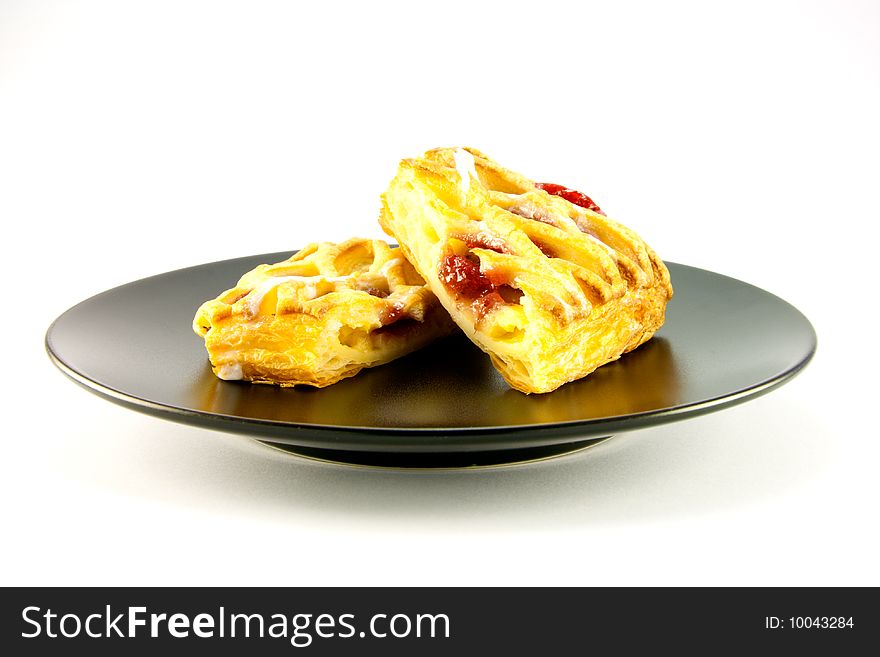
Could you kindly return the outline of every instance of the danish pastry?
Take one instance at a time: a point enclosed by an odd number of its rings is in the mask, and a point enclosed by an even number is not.
[[[214,373],[220,378],[292,386],[301,383],[323,388],[368,367],[387,363],[455,330],[455,325],[400,250],[378,240],[354,239],[338,244],[327,243],[311,244],[281,263],[260,266],[243,275],[236,286],[200,306],[195,316],[192,329],[204,339]]]
[[[673,292],[666,266],[636,233],[608,217],[585,195],[558,185],[536,183],[501,166],[473,148],[442,148],[429,151],[420,158],[403,160],[383,197],[380,225],[401,244],[401,249],[469,338],[490,355],[492,362],[511,386],[525,393],[544,393],[585,375],[647,341],[663,325],[666,305]]]

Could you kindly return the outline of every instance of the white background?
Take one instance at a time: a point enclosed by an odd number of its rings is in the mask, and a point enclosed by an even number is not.
[[[878,585],[877,330],[877,223],[880,218],[880,4],[872,1],[692,3],[437,2],[433,3],[13,2],[0,2],[0,215],[3,229],[3,429],[0,576],[1,584],[807,584]],[[379,237],[377,200],[401,159],[437,145],[472,145],[528,176],[578,187],[646,238],[665,259],[719,271],[772,291],[800,308],[815,323],[820,345],[816,359],[799,378],[755,402],[695,420],[628,434],[576,457],[506,470],[431,474],[358,470],[299,461],[237,436],[190,428],[124,410],[80,390],[52,367],[42,347],[50,320],[78,301],[113,286],[178,267],[358,235]]]

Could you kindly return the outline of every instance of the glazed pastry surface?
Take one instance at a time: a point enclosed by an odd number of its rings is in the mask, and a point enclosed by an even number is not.
[[[310,244],[281,263],[261,265],[242,276],[237,285],[202,305],[196,313],[192,329],[204,339],[214,373],[221,379],[294,386],[300,383],[323,388],[363,369],[389,362],[456,330],[448,315],[400,250],[381,241],[355,238],[339,244],[325,243]]]
[[[419,158],[403,160],[383,197],[380,225],[399,242],[404,253],[461,329],[492,358],[492,362],[511,386],[525,393],[544,393],[586,375],[647,341],[663,325],[666,305],[673,292],[667,267],[635,232],[608,217],[585,195],[558,185],[537,183],[501,166],[473,148],[442,148],[429,151]]]

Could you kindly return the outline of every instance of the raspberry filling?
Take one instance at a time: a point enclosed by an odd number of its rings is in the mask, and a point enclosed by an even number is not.
[[[536,187],[552,195],[558,196],[572,203],[603,215],[606,215],[595,202],[588,196],[578,191],[567,188],[561,185],[550,183],[536,183]]]
[[[472,310],[478,321],[491,312],[500,304],[518,303],[522,293],[500,280],[495,280],[480,270],[479,261],[473,256],[463,256],[451,254],[442,259],[438,273],[440,280],[460,299],[470,301]]]
[[[479,264],[466,256],[462,256],[451,254],[442,259],[438,273],[440,280],[451,290],[459,296],[473,299],[487,294],[493,291],[496,287],[480,269]]]

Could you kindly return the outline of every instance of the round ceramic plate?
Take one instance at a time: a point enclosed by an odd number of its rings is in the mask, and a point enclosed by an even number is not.
[[[691,417],[739,403],[766,392],[790,379],[810,361],[817,340],[809,321],[795,308],[768,292],[729,277],[682,265],[668,264],[676,294],[668,306],[666,323],[651,341],[587,377],[548,394],[527,396],[509,388],[484,354],[461,335],[442,340],[425,349],[323,389],[306,387],[286,388],[218,380],[211,371],[202,340],[190,328],[198,305],[233,285],[240,275],[261,263],[284,260],[290,251],[210,263],[143,279],[94,296],[63,313],[48,330],[45,343],[50,356],[64,373],[96,394],[130,408],[180,422],[248,435],[304,456],[351,463],[398,466],[441,467],[494,464],[545,458],[585,447],[615,433]]]

